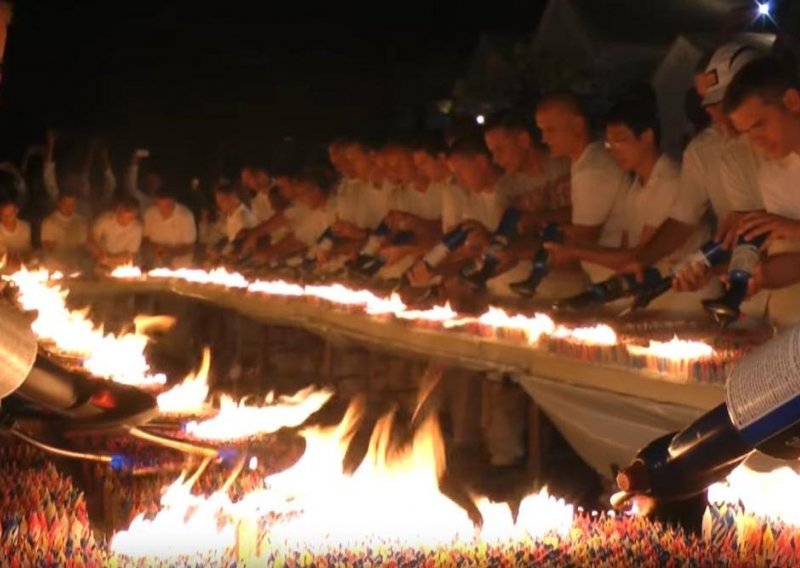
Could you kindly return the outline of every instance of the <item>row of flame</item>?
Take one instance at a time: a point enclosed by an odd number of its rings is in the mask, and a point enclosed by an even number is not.
[[[280,515],[282,520],[269,529],[269,546],[319,550],[329,547],[356,547],[377,543],[395,543],[414,547],[445,543],[535,538],[550,533],[566,534],[572,525],[574,507],[541,492],[526,497],[515,522],[507,507],[474,497],[484,521],[479,536],[464,511],[439,492],[438,481],[444,464],[442,439],[435,420],[426,421],[409,446],[387,453],[391,414],[377,422],[367,457],[352,475],[342,474],[342,459],[362,410],[354,405],[337,428],[305,428],[299,432],[306,442],[306,451],[293,467],[264,479],[264,486],[233,503],[224,489],[207,497],[192,494],[193,478],[180,477],[165,491],[160,512],[152,518],[137,517],[126,531],[116,534],[111,549],[118,554],[165,559],[179,556],[209,556],[232,548],[258,550],[250,529],[267,515]],[[164,384],[165,377],[151,372],[143,352],[149,338],[142,329],[112,336],[90,322],[86,311],[72,311],[66,308],[66,292],[58,283],[58,275],[23,270],[8,277],[17,287],[20,307],[38,312],[32,328],[41,340],[51,343],[60,351],[79,354],[87,371],[114,380],[136,384]],[[147,274],[152,278],[178,278],[186,281],[220,285],[278,296],[310,296],[349,305],[361,305],[368,314],[394,314],[397,318],[428,319],[450,326],[462,319],[446,306],[423,312],[408,310],[396,296],[386,299],[340,286],[300,286],[283,282],[254,282],[224,271],[156,271]],[[267,399],[262,407],[249,407],[227,400],[213,420],[186,425],[196,436],[219,439],[245,436],[287,425],[299,426],[330,398],[330,391],[307,390],[289,399]],[[762,475],[740,467],[726,483],[712,487],[711,496],[719,502],[743,502],[749,510],[800,525],[795,509],[785,497],[800,488],[800,476],[785,469]],[[548,316],[511,316],[500,310],[491,310],[476,320],[485,325],[524,330],[531,344],[546,334],[597,344],[615,344],[618,338],[609,327],[569,329],[555,324]],[[207,373],[211,355],[206,351],[200,370],[158,397],[163,411],[184,411],[188,400],[195,410],[208,399]],[[683,342],[650,345],[656,356],[685,359],[707,356],[714,352],[705,344]],[[281,409],[262,425],[258,409]],[[116,277],[141,278],[138,268],[115,273]],[[244,432],[242,426],[257,426]]]

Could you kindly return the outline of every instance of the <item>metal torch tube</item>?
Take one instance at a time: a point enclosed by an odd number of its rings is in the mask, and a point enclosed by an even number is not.
[[[106,455],[72,451],[52,446],[36,439],[12,427],[2,430],[9,434],[18,438],[46,452],[52,454],[67,458],[78,459],[103,463],[111,463],[113,456]]]
[[[164,436],[151,433],[136,427],[132,427],[127,430],[135,437],[166,447],[174,449],[184,453],[210,458],[214,458],[218,457],[218,451],[213,448]]]

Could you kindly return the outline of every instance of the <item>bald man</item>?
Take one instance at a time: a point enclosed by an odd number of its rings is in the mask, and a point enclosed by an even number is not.
[[[614,205],[629,185],[631,179],[620,167],[606,149],[603,143],[592,139],[586,114],[582,109],[578,97],[570,93],[562,93],[544,97],[537,106],[535,117],[543,139],[553,157],[569,159],[571,178],[571,223],[564,227],[566,241],[576,244],[587,245],[620,246],[622,238],[622,222],[613,218]],[[585,268],[593,281],[604,279],[610,272],[606,269],[599,269],[587,264]],[[524,296],[534,292],[526,287],[527,282],[534,286],[532,278],[510,285],[514,291]],[[551,256],[551,264],[555,266],[564,265],[565,261],[556,254]],[[545,291],[540,289],[540,294],[545,295]]]

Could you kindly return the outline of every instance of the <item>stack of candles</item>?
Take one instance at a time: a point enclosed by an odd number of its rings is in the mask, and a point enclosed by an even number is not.
[[[83,493],[76,489],[69,478],[59,473],[52,463],[45,460],[41,454],[27,446],[10,443],[0,447],[0,557],[4,566],[103,566],[106,561],[105,547],[96,542],[90,525]]]

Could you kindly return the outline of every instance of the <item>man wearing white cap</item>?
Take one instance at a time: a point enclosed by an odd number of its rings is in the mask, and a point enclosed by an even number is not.
[[[625,269],[640,270],[642,266],[650,266],[685,246],[693,248],[707,229],[704,224],[710,213],[714,221],[713,226],[719,236],[724,236],[727,228],[733,224],[734,214],[759,208],[758,192],[755,184],[757,163],[753,158],[752,149],[746,146],[746,141],[740,140],[722,110],[722,101],[728,85],[740,69],[763,54],[754,47],[743,43],[733,42],[724,45],[714,52],[702,75],[696,76],[696,85],[706,111],[712,119],[712,124],[693,139],[684,151],[679,192],[668,218],[656,231],[647,243],[635,255],[636,262]],[[706,275],[695,274],[696,266],[676,277],[674,285],[679,291],[698,290],[709,281]],[[763,310],[763,300],[760,307],[751,302],[750,306],[745,306],[745,312],[758,317]],[[718,283],[707,291],[709,295],[718,292]],[[743,160],[741,155],[750,156],[750,160]]]
[[[800,289],[797,266],[800,262],[800,130],[800,78],[794,64],[770,56],[747,65],[732,83],[725,97],[725,108],[737,130],[746,135],[760,152],[767,157],[759,172],[758,184],[764,210],[750,213],[741,219],[736,233],[750,239],[766,234],[767,240],[764,246],[770,256],[761,269],[765,287],[774,289],[769,297],[769,313],[772,323],[781,329],[800,322]]]

